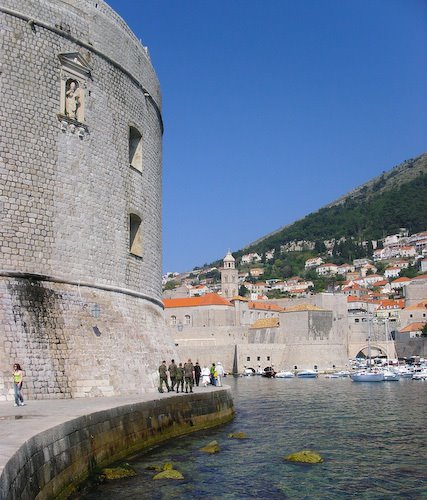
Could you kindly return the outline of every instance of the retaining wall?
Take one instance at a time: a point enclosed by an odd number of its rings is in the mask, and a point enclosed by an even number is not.
[[[18,499],[22,500],[67,498],[76,488],[95,468],[104,466],[137,452],[175,437],[224,423],[232,419],[234,415],[233,403],[229,388],[206,393],[198,393],[121,406],[79,417],[35,435],[19,448],[7,463],[0,478],[0,500]]]

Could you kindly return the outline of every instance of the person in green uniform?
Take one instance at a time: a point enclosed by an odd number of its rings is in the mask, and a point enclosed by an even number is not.
[[[177,366],[173,358],[168,368],[169,372],[170,379],[171,383],[171,390],[173,391],[175,386],[176,380]]]
[[[179,391],[180,385],[181,387],[181,392],[184,392],[184,370],[181,362],[179,365],[176,370],[176,390],[177,394]]]
[[[187,360],[189,361],[184,364],[185,390],[186,394],[187,393],[189,388],[191,394],[193,391],[194,369],[194,367],[190,359]]]
[[[168,384],[168,379],[166,362],[165,359],[159,367],[159,387],[158,389],[160,393],[163,393],[163,383],[165,383],[168,392],[170,392],[170,388]]]

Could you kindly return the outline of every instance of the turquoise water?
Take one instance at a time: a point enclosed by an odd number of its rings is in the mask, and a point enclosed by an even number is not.
[[[172,498],[237,499],[394,499],[398,498],[413,499],[427,498],[427,382],[407,380],[381,383],[355,383],[348,379],[267,379],[260,377],[248,377],[235,379],[228,377],[225,382],[231,386],[237,412],[235,420],[221,427],[181,438],[133,458],[129,462],[138,473],[137,477],[107,483],[88,493],[84,499],[168,499]],[[146,470],[147,465],[163,463],[170,460],[185,477],[183,481],[152,481],[153,472]],[[312,449],[323,455],[324,463],[309,466],[284,462],[283,457],[300,449]],[[198,449],[214,439],[220,443],[221,453],[207,456]],[[244,431],[248,436],[247,440],[228,439],[227,432]]]

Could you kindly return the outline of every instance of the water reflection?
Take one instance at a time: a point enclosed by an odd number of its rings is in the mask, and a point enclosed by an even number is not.
[[[265,379],[260,376],[236,379],[228,378],[227,383],[232,387],[237,413],[234,421],[219,428],[184,437],[133,458],[130,462],[138,473],[138,477],[107,483],[86,495],[84,499],[149,499],[189,498],[224,499],[280,499],[284,498],[329,499],[354,498],[362,499],[419,498],[427,496],[425,451],[427,444],[425,403],[427,392],[427,383],[408,380],[397,383],[356,384],[347,379]],[[185,480],[177,482],[152,481],[153,472],[146,470],[147,465],[167,462],[172,461],[175,467],[184,474]],[[307,448],[317,450],[326,461],[313,467],[284,462],[283,457],[292,452]],[[221,446],[220,454],[208,455],[201,453],[198,449],[215,438]],[[227,433],[243,431],[250,437],[246,440],[227,439]]]

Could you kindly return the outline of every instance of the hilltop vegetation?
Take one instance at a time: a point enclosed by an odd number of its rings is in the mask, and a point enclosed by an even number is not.
[[[401,227],[407,228],[410,234],[425,230],[427,226],[427,153],[415,159],[409,160],[356,189],[344,197],[290,225],[259,240],[234,254],[237,258],[246,253],[255,252],[261,254],[274,248],[279,254],[281,246],[292,241],[303,241],[320,242],[334,239],[338,241],[342,238],[353,241],[356,246],[365,241],[378,240],[389,234],[397,233]]]

